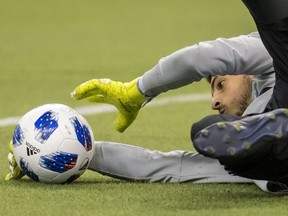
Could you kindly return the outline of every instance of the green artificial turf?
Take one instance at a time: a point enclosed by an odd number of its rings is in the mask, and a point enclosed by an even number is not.
[[[255,26],[248,12],[240,0],[188,0],[174,1],[154,0],[138,1],[126,0],[122,1],[110,0],[105,1],[95,0],[64,0],[60,1],[52,0],[43,1],[31,0],[24,1],[16,0],[1,0],[0,6],[0,120],[6,120],[11,117],[19,117],[36,106],[47,103],[63,103],[75,108],[90,105],[84,101],[75,101],[70,98],[70,92],[79,84],[91,78],[109,78],[122,81],[129,81],[141,75],[152,67],[163,57],[181,48],[206,40],[212,40],[218,37],[231,37],[255,31]],[[284,196],[276,196],[264,193],[253,184],[164,184],[158,183],[152,184],[120,181],[89,171],[73,183],[65,185],[50,185],[34,182],[26,177],[18,181],[5,182],[4,177],[8,170],[7,158],[8,144],[12,136],[15,125],[0,126],[0,215],[86,215],[126,215],[172,215],[222,215],[287,215],[287,206],[288,198]],[[164,151],[179,149],[193,151],[189,135],[192,123],[211,113],[209,99],[201,101],[177,103],[173,102],[159,106],[148,106],[143,109],[134,123],[122,134],[115,131],[112,123],[116,116],[115,112],[85,116],[94,130],[96,140],[107,140],[131,144]],[[160,99],[200,93],[209,93],[209,85],[203,81],[159,96]]]

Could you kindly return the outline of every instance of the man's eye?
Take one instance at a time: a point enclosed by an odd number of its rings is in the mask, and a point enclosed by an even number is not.
[[[217,87],[218,89],[222,89],[224,85],[224,80],[221,81],[217,83]]]

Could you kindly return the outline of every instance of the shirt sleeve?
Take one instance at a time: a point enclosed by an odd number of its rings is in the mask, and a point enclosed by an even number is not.
[[[141,91],[146,95],[152,97],[169,90],[178,88],[196,81],[209,77],[217,75],[232,75],[243,74],[258,75],[268,73],[274,71],[272,59],[263,44],[258,33],[255,32],[248,35],[243,35],[236,37],[227,39],[223,38],[219,38],[213,41],[201,42],[197,44],[183,48],[161,59],[158,64],[148,71],[140,78],[139,85]]]

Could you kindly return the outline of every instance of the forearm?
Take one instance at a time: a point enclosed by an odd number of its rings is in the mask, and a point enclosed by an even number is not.
[[[273,71],[273,67],[272,60],[261,41],[258,34],[254,33],[255,34],[246,35],[228,39],[220,38],[213,41],[202,42],[198,44],[184,48],[166,57],[161,59],[157,65],[147,72],[140,78],[139,83],[140,90],[146,95],[151,96],[155,96],[163,92],[181,87],[209,76],[222,75],[251,74],[253,75],[267,73]]]

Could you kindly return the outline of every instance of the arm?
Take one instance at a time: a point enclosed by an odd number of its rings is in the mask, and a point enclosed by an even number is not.
[[[136,118],[139,110],[142,106],[154,97],[163,92],[181,87],[188,84],[206,77],[218,75],[237,74],[264,74],[273,71],[272,60],[262,43],[257,32],[249,35],[228,39],[220,38],[214,41],[203,42],[193,46],[182,49],[160,60],[156,66],[147,72],[140,78],[127,83],[117,82],[107,79],[92,79],[78,86],[71,94],[74,99],[87,99],[92,102],[103,103],[109,103],[115,106],[120,113],[114,122],[116,128],[119,132],[123,132]]]
[[[170,55],[161,59],[155,67],[148,71],[140,78],[139,83],[140,89],[145,95],[154,96],[172,89],[175,89],[210,76],[221,75],[228,75],[246,74],[257,75],[274,71],[271,57],[270,56],[263,45],[258,33],[257,32],[228,39],[220,38],[213,41],[202,42],[198,44],[181,49]]]
[[[230,175],[225,170],[221,164],[216,160],[204,157],[200,154],[187,151],[178,151],[162,152],[125,144],[105,141],[98,141],[94,143],[95,149],[93,158],[88,168],[89,169],[114,178],[131,181],[150,182],[163,182],[167,183],[182,182],[205,183],[215,183],[219,182],[224,183],[251,183],[252,180]]]

